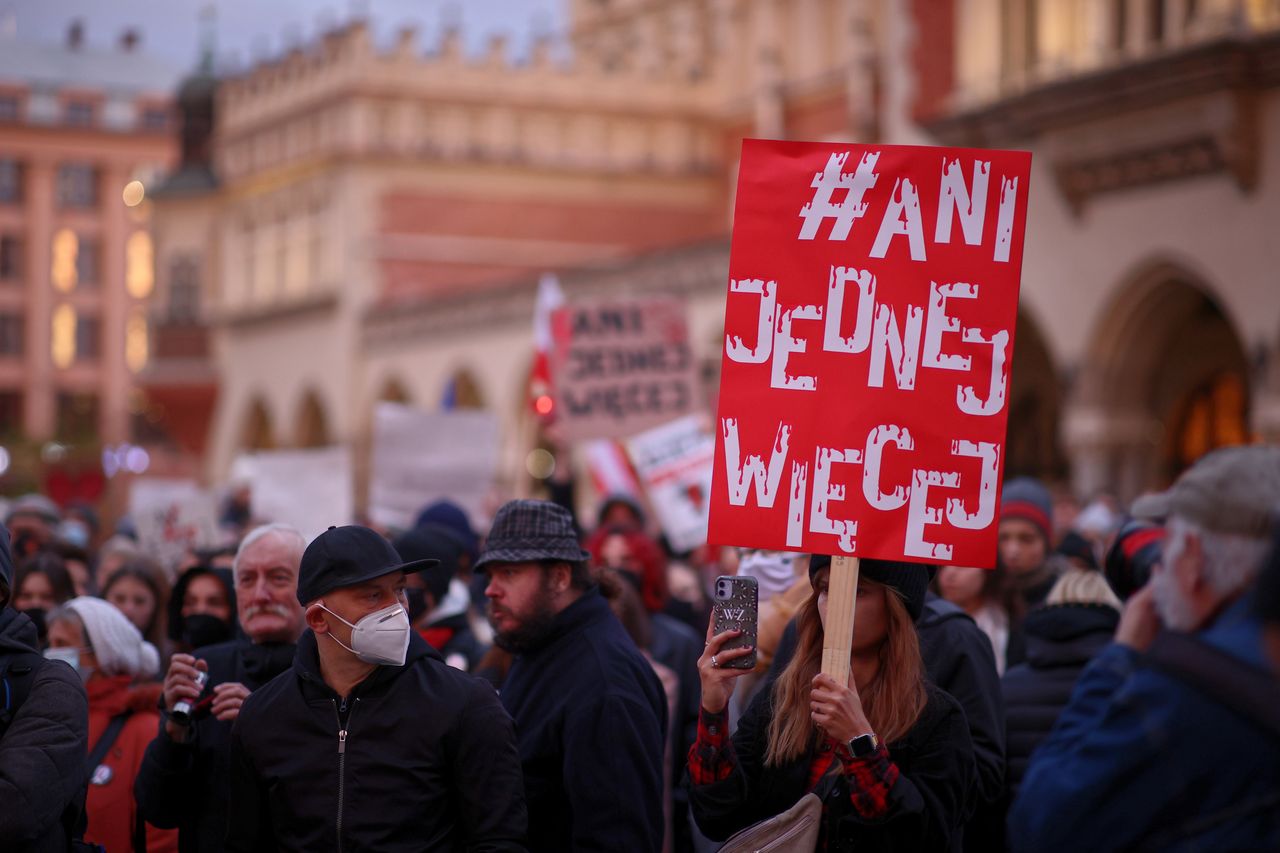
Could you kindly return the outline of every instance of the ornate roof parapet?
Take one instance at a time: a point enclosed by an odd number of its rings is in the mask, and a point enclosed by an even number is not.
[[[403,29],[387,49],[376,47],[367,24],[357,21],[328,32],[319,39],[226,79],[220,87],[218,106],[219,168],[231,180],[302,159],[396,154],[405,157],[517,162],[559,168],[613,169],[706,172],[720,155],[709,123],[717,105],[717,92],[709,81],[675,80],[666,68],[601,70],[556,60],[546,38],[536,42],[528,61],[514,62],[505,38],[493,37],[482,56],[465,55],[456,30],[447,30],[432,52],[420,52],[415,30]]]

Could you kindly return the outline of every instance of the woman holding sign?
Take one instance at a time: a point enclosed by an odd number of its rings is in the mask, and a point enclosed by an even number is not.
[[[839,684],[821,671],[830,557],[814,556],[808,568],[813,591],[797,615],[799,642],[794,658],[773,685],[755,698],[730,739],[727,706],[736,678],[750,671],[725,666],[751,653],[749,649],[721,650],[736,632],[710,635],[700,663],[702,706],[697,740],[689,754],[690,797],[697,824],[712,839],[722,839],[750,825],[787,811],[810,791],[823,800],[819,850],[896,851],[946,851],[960,848],[960,828],[969,815],[975,772],[973,749],[963,711],[955,700],[926,681],[914,622],[923,606],[929,573],[923,565],[862,559],[856,602],[849,684]]]

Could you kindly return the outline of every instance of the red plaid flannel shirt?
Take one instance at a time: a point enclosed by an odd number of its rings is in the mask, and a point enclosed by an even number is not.
[[[887,748],[882,743],[871,755],[859,758],[852,755],[845,745],[827,738],[809,766],[808,791],[813,790],[835,761],[840,761],[842,774],[848,780],[851,806],[862,819],[876,819],[884,816],[889,806],[889,795],[901,772],[890,758]],[[727,710],[714,714],[701,710],[697,738],[688,755],[688,764],[691,781],[695,785],[705,785],[729,779],[738,764],[729,735]]]

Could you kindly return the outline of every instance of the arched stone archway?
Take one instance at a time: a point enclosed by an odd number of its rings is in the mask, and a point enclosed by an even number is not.
[[[377,401],[404,404],[409,405],[412,401],[411,396],[399,378],[393,376],[386,379],[378,396]]]
[[[1027,312],[1019,311],[1011,371],[1005,469],[1005,477],[1032,476],[1051,482],[1063,480],[1067,475],[1067,466],[1060,439],[1061,397],[1062,391],[1060,378],[1039,326]]]
[[[1092,337],[1073,398],[1068,427],[1075,485],[1083,492],[1110,490],[1127,500],[1144,490],[1164,486],[1197,458],[1213,448],[1249,441],[1250,386],[1248,360],[1239,335],[1208,284],[1184,268],[1168,262],[1154,262],[1143,267],[1118,290]]]
[[[241,444],[242,448],[247,451],[259,451],[276,449],[277,445],[271,415],[264,401],[260,398],[254,398],[250,404],[243,421]]]
[[[445,409],[485,409],[486,405],[479,383],[472,372],[466,368],[460,368],[455,371],[447,382],[442,396],[441,407]]]
[[[329,446],[332,442],[325,408],[317,393],[313,390],[307,390],[299,406],[295,430],[297,446],[303,448],[315,448]]]

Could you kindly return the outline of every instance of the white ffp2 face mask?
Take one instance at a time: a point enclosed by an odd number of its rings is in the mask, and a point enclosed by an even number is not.
[[[408,615],[401,604],[397,603],[361,618],[354,625],[322,604],[316,605],[352,628],[351,645],[347,646],[329,632],[329,636],[360,659],[370,664],[401,666],[405,663],[410,637],[411,627]]]

